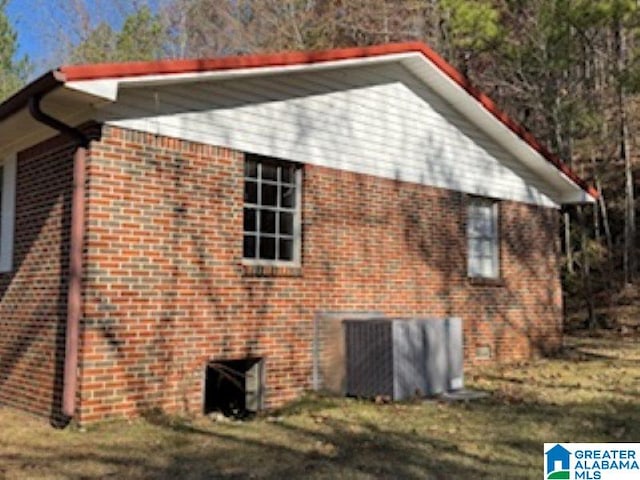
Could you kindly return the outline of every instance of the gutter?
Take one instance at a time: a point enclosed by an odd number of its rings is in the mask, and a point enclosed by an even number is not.
[[[86,156],[90,141],[88,137],[79,130],[68,125],[42,111],[40,104],[42,97],[54,88],[46,90],[47,83],[36,93],[29,95],[27,100],[30,113],[35,120],[56,130],[75,141],[76,147],[73,164],[73,187],[71,211],[69,282],[68,286],[64,373],[62,403],[62,413],[70,418],[74,416],[76,408],[79,331],[79,327],[82,305],[82,261],[85,226],[85,198]],[[54,79],[57,85],[59,81],[53,73]],[[4,112],[0,110],[0,119]]]
[[[9,98],[0,105],[0,119],[5,119],[22,109],[28,103],[30,98],[36,95],[44,95],[50,92],[65,82],[65,77],[60,71],[50,71],[37,79]]]

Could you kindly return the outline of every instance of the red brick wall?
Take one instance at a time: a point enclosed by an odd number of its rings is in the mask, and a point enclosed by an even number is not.
[[[18,154],[16,182],[15,240],[13,264],[13,272],[0,274],[0,403],[11,405],[39,415],[47,416],[56,421],[60,420],[61,385],[64,356],[64,332],[66,320],[66,307],[68,260],[68,246],[70,227],[70,204],[72,188],[72,147],[68,142],[56,138]]]
[[[171,411],[201,411],[204,367],[207,360],[251,356],[266,357],[267,404],[272,406],[291,399],[310,386],[312,325],[316,312],[347,310],[375,310],[397,316],[460,316],[464,320],[467,361],[474,362],[478,347],[489,346],[495,359],[508,360],[525,357],[537,350],[557,346],[560,337],[561,297],[558,275],[557,211],[501,201],[501,260],[504,282],[500,286],[472,285],[466,277],[465,196],[459,193],[305,165],[303,175],[303,260],[301,269],[260,272],[242,266],[243,153],[104,126],[102,141],[93,145],[89,160],[85,296],[80,391],[80,421],[87,422],[112,416],[135,415],[155,406]]]

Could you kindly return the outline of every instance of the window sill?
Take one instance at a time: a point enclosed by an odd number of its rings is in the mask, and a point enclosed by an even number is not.
[[[302,267],[298,265],[269,264],[251,263],[242,263],[242,277],[302,277]]]
[[[497,287],[503,287],[506,285],[504,279],[500,278],[494,278],[472,277],[468,277],[468,281],[470,285],[476,286]]]

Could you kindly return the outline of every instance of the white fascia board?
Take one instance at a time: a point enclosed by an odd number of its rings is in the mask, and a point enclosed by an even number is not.
[[[594,197],[584,191],[578,192],[571,192],[573,193],[563,195],[560,199],[561,204],[576,204],[595,203],[596,201]]]
[[[553,199],[563,204],[565,198],[570,199],[572,203],[577,202],[581,198],[580,202],[592,202],[596,200],[545,158],[518,135],[497,118],[458,84],[422,54],[416,53],[411,59],[404,59],[405,66],[453,106],[457,110],[466,117],[531,170],[549,183],[558,193],[558,198]]]
[[[64,83],[64,87],[73,90],[88,94],[103,100],[112,102],[116,101],[118,92],[118,81],[113,79],[108,79],[104,80],[74,81]]]
[[[73,81],[65,83],[67,87],[113,101],[117,100],[117,92],[120,87],[130,86],[135,87],[167,85],[179,83],[222,80],[238,78],[287,73],[320,71],[329,69],[380,64],[398,62],[406,58],[414,56],[416,52],[404,53],[362,58],[344,59],[315,63],[288,65],[281,65],[265,67],[255,67],[184,73],[129,76],[95,80],[87,80]]]

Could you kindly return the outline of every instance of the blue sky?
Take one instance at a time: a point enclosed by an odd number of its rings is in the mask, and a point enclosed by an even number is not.
[[[56,38],[56,33],[62,30],[77,33],[78,29],[73,27],[75,20],[72,16],[73,11],[65,12],[60,10],[59,5],[70,7],[73,3],[69,0],[9,0],[6,11],[10,21],[17,32],[19,46],[18,57],[27,54],[34,65],[36,73],[60,64],[60,58],[56,58],[56,54],[60,54],[59,38]],[[164,0],[82,0],[90,12],[92,25],[101,21],[107,21],[115,28],[120,28],[126,11],[131,12],[135,5],[146,4],[151,5],[155,10]]]
[[[33,13],[30,9],[34,7],[34,2],[26,0],[13,0],[9,2],[7,9],[7,14],[18,34],[18,40],[20,45],[19,56],[26,54],[33,58],[37,56],[38,50],[42,48],[42,37],[38,37],[38,29],[33,24]],[[39,19],[40,15],[35,15]]]

